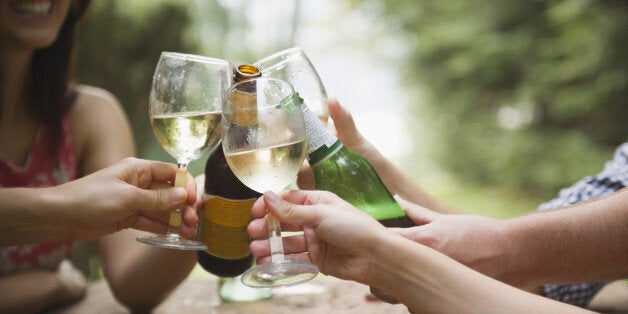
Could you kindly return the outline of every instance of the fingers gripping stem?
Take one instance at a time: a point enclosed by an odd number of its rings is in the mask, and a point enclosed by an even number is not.
[[[170,215],[169,222],[169,233],[176,233],[180,227],[181,221],[181,209],[177,209],[172,211]],[[187,167],[182,166],[177,169],[176,174],[174,187],[185,187],[187,182]]]
[[[273,215],[269,213],[267,216],[268,223],[269,241],[270,239],[271,258],[272,262],[280,262],[284,260],[284,253],[282,240],[280,223],[277,218]]]

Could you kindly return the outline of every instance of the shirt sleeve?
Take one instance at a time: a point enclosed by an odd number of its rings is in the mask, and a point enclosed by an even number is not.
[[[602,171],[598,174],[594,176],[585,177],[570,187],[562,189],[556,198],[542,204],[538,207],[537,211],[543,211],[571,205],[580,202],[605,196],[621,190],[628,185],[628,141],[619,146],[616,150],[613,159],[606,163]],[[543,288],[546,297],[566,303],[583,307],[587,306],[591,300],[595,295],[606,283],[599,282],[595,283],[578,283],[562,285],[545,285]]]

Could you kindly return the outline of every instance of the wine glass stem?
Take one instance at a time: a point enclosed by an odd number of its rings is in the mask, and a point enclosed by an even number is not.
[[[172,210],[170,214],[168,230],[166,236],[170,238],[180,238],[180,227],[182,219],[182,213],[180,207],[179,209]],[[187,182],[187,164],[183,164],[179,163],[178,168],[176,174],[174,187],[185,187]]]
[[[267,216],[268,223],[269,235],[271,254],[271,259],[272,263],[284,261],[284,253],[281,234],[281,229],[279,221],[276,217],[269,213]]]

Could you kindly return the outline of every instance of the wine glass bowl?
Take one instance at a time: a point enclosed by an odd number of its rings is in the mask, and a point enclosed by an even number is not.
[[[222,99],[222,92],[229,86],[231,75],[230,65],[227,61],[194,55],[172,52],[163,52],[157,65],[150,95],[149,115],[154,133],[161,146],[182,165],[197,159],[208,150],[216,146],[220,137],[220,127]]]
[[[245,81],[235,85],[227,91],[228,98],[223,115],[225,119],[223,126],[223,147],[229,166],[242,182],[250,188],[259,192],[274,191],[280,190],[288,186],[297,175],[306,152],[305,128],[299,107],[299,102],[289,84],[277,79],[257,79],[250,81]],[[250,93],[242,90],[250,90],[251,84],[255,84],[256,93]]]
[[[220,124],[222,117],[221,110],[224,90],[231,84],[231,67],[228,61],[188,54],[172,52],[162,52],[154,73],[149,102],[149,117],[154,134],[160,145],[177,161],[178,168],[174,186],[185,186],[187,178],[187,165],[218,144],[220,139]],[[203,250],[207,247],[200,242],[179,237],[179,231],[181,220],[181,209],[171,212],[167,235],[145,236],[136,238],[140,242],[166,248],[185,250]]]
[[[305,157],[307,148],[305,126],[298,97],[289,83],[276,78],[255,78],[236,83],[227,90],[223,107],[222,136],[222,145],[227,162],[235,175],[245,185],[258,192],[277,191],[285,188],[296,178]],[[270,213],[267,217],[269,228],[269,238],[271,246],[271,263],[254,266],[242,275],[243,284],[256,288],[284,286],[298,284],[314,278],[318,273],[318,269],[313,263],[285,260],[283,251],[280,224]]]
[[[328,117],[327,94],[324,86],[318,74],[310,60],[301,48],[297,47],[293,47],[276,53],[262,59],[254,63],[262,72],[262,76],[276,78],[289,82],[308,107],[322,120],[326,122]]]

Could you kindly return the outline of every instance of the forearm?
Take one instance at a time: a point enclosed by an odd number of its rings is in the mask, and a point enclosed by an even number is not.
[[[0,191],[0,204],[2,204],[3,219],[0,220],[0,246],[14,245],[59,240],[70,239],[71,233],[66,215],[62,213],[64,209],[60,204],[60,196],[53,192],[51,188],[2,188]]]
[[[391,193],[400,195],[403,198],[414,203],[441,213],[452,214],[459,213],[454,209],[450,208],[436,200],[425,191],[411,178],[389,160],[382,155],[379,151],[374,148],[372,149],[364,150],[368,152],[363,157],[369,161]],[[372,145],[370,143],[366,145]]]
[[[531,294],[507,285],[476,272],[449,258],[435,251],[400,237],[388,237],[373,254],[373,261],[369,269],[365,284],[378,288],[393,296],[408,307],[412,312],[463,313],[517,313],[578,311],[579,309]]]
[[[153,308],[166,298],[187,276],[196,263],[196,255],[194,251],[183,251],[159,248],[137,243],[134,239],[138,232],[125,231],[110,235],[98,241],[98,245],[102,258],[107,280],[116,298],[133,311],[144,312]]]
[[[628,277],[628,271],[625,264],[628,258],[628,191],[625,189],[605,198],[576,205],[568,208],[533,214],[508,220],[506,238],[512,244],[509,248],[509,258],[503,261],[502,268],[507,270],[502,279],[517,285],[533,285],[549,283],[553,284],[596,281],[609,281]]]

